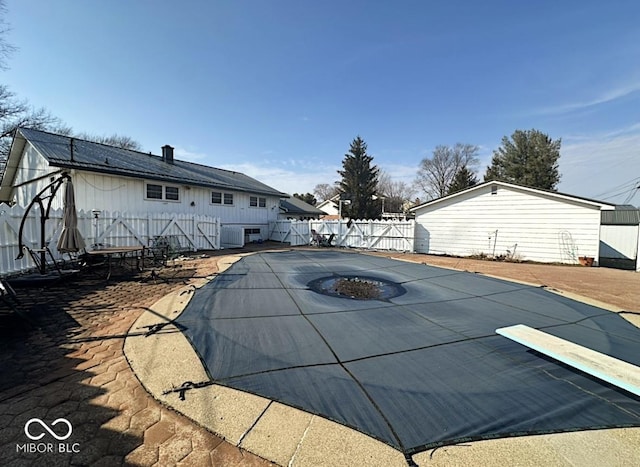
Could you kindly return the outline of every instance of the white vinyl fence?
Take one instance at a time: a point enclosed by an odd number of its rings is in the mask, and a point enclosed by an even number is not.
[[[218,218],[186,214],[164,213],[126,213],[102,211],[96,220],[91,212],[79,211],[78,216],[78,228],[88,246],[95,244],[118,246],[149,246],[155,237],[172,237],[172,245],[179,245],[181,249],[187,251],[220,249],[220,222]],[[4,204],[0,206],[0,275],[12,274],[35,268],[28,254],[19,260],[14,259],[19,255],[19,240],[18,236],[20,223],[25,211],[22,207],[16,206],[10,207]],[[62,209],[51,210],[49,219],[45,222],[45,242],[57,260],[61,256],[55,247],[62,229]],[[34,207],[31,211],[24,225],[23,243],[30,248],[40,248],[40,211]]]
[[[311,230],[315,230],[318,234],[328,237],[334,233],[333,245],[337,246],[370,249],[404,251],[414,251],[415,221],[379,220],[331,221],[318,220],[302,221],[280,220],[270,223],[270,232],[269,239],[285,243],[289,243],[293,246],[309,244],[311,237]]]
[[[277,241],[284,243],[288,243],[293,246],[308,245],[311,237],[309,221],[285,220],[277,220],[269,223],[269,240]]]
[[[601,225],[600,230],[600,246],[599,251],[600,261],[603,265],[609,260],[622,260],[627,263],[632,264],[634,269],[640,272],[640,226],[636,225]]]
[[[244,245],[244,229],[242,226],[232,225],[221,225],[221,239],[220,243],[223,248],[242,248]]]

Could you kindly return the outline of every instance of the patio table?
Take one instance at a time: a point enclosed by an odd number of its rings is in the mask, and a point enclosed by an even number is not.
[[[91,250],[86,252],[89,257],[104,257],[107,263],[108,271],[106,281],[110,279],[112,271],[112,266],[114,259],[118,261],[122,264],[124,264],[127,257],[135,257],[136,261],[135,268],[139,271],[144,269],[145,246],[122,246],[120,247],[108,247]]]

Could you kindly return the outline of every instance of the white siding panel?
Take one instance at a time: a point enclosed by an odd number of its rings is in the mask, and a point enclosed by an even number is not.
[[[605,258],[624,259],[629,259],[636,260],[638,252],[638,246],[639,226],[615,225],[601,225],[601,231],[600,256]]]
[[[143,194],[143,185],[141,181],[86,172],[74,171],[72,175],[75,191],[76,205],[79,210],[89,211],[96,209],[103,211],[136,212],[145,212],[141,202]]]
[[[16,199],[18,205],[26,207],[34,199],[35,195],[51,182],[50,178],[55,176],[52,174],[60,169],[48,167],[48,162],[39,154],[31,144],[27,142],[24,151],[19,167],[16,173],[14,185],[26,184],[18,188],[14,191]],[[54,201],[51,207],[58,208],[62,206],[61,197],[56,197],[59,199]],[[28,181],[40,178],[44,177],[39,180],[31,183]],[[45,176],[52,173],[51,177]]]
[[[497,193],[493,196],[488,185],[485,189],[473,192],[430,206],[426,206],[416,213],[416,250],[425,253],[468,256],[481,253],[489,255],[513,255],[524,260],[547,262],[577,263],[580,256],[598,257],[600,211],[571,201],[562,201],[544,196],[539,196],[500,186]]]
[[[233,195],[235,201],[232,206],[211,204],[211,189],[199,187],[172,184],[77,170],[70,170],[70,174],[74,183],[77,210],[89,212],[94,209],[111,212],[124,212],[169,213],[218,217],[223,224],[239,226],[243,228],[260,228],[265,239],[268,234],[269,222],[277,220],[279,212],[279,196],[253,195],[266,198],[266,207],[250,207],[250,198],[252,194],[230,190],[219,190]],[[38,181],[26,184],[14,191],[19,206],[27,206],[38,192],[51,182],[50,177],[46,176],[61,169],[49,167],[48,162],[27,142],[16,176],[15,184],[20,184],[41,177]],[[145,199],[146,191],[146,182],[179,188],[180,201],[156,200]],[[62,207],[63,191],[61,189],[51,205],[55,209]]]
[[[114,211],[160,213],[181,213],[203,215],[219,217],[223,224],[235,224],[250,227],[265,227],[265,236],[268,231],[268,222],[276,220],[279,212],[279,198],[272,196],[266,198],[266,207],[249,207],[249,193],[226,191],[234,195],[234,204],[230,206],[211,204],[211,195],[212,189],[197,187],[188,187],[180,185],[169,185],[179,187],[180,201],[151,200],[145,199],[145,181],[137,179],[112,176],[87,172],[76,172],[73,177],[76,190],[76,201],[78,208],[88,211],[94,209]],[[161,184],[163,183],[149,180],[148,183]]]
[[[220,243],[222,248],[240,248],[244,246],[244,229],[240,226],[230,225],[232,226],[225,226],[223,225],[221,229],[221,239]]]

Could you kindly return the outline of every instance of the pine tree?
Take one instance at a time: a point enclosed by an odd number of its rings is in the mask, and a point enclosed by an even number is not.
[[[377,187],[379,170],[376,165],[372,165],[373,157],[367,154],[367,145],[359,135],[351,142],[349,153],[345,154],[343,161],[343,170],[338,171],[342,178],[339,184],[340,190],[344,197],[350,200],[350,204],[343,204],[343,216],[349,217],[353,219],[369,219],[378,217],[380,213],[379,201],[373,199]]]
[[[558,160],[560,156],[561,139],[553,140],[547,135],[537,130],[533,129],[528,131],[516,130],[510,139],[505,136],[502,140],[502,146],[493,152],[492,165],[488,167],[484,177],[484,181],[497,180],[515,183],[527,186],[555,191],[560,179]]]
[[[456,174],[450,185],[449,184],[447,195],[451,195],[452,194],[466,189],[475,186],[478,182],[478,180],[474,173],[468,170],[466,166],[463,166]]]

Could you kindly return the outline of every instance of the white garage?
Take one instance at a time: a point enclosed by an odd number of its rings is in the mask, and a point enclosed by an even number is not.
[[[598,264],[601,210],[611,210],[616,207],[611,204],[564,194],[526,187],[503,182],[494,181],[484,183],[463,191],[416,206],[412,210],[415,214],[416,223],[415,248],[417,252],[461,256],[483,255],[499,258],[577,264],[580,256],[594,258],[594,264]]]

